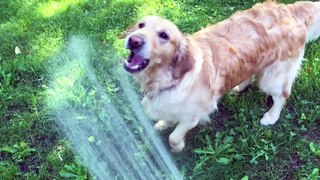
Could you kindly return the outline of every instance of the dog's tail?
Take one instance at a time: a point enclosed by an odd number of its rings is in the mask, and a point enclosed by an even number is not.
[[[315,40],[320,37],[320,2],[303,1],[301,2],[297,2],[291,5],[289,5],[289,7],[292,12],[297,18],[300,23],[307,26],[307,31],[306,42],[309,42]]]

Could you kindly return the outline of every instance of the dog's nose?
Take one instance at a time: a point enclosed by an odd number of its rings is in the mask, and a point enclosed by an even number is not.
[[[143,39],[139,36],[135,35],[133,35],[129,37],[129,43],[128,41],[129,46],[129,50],[130,48],[131,50],[140,48],[144,43]]]

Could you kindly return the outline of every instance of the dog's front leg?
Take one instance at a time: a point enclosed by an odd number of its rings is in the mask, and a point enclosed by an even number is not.
[[[169,138],[169,142],[171,147],[171,151],[174,152],[179,152],[183,149],[185,145],[185,141],[184,141],[186,133],[191,129],[195,127],[198,123],[199,122],[199,118],[193,118],[189,120],[180,121],[174,131],[170,134]]]

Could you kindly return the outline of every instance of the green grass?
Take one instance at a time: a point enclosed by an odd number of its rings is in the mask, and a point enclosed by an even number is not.
[[[46,94],[50,80],[50,72],[55,71],[50,64],[50,59],[64,49],[71,35],[82,35],[91,39],[97,55],[107,68],[118,64],[110,58],[116,53],[121,56],[127,54],[123,48],[123,41],[117,39],[118,35],[137,19],[146,15],[154,14],[163,16],[173,21],[183,32],[191,33],[205,26],[222,20],[237,10],[246,9],[256,2],[256,0],[242,2],[233,0],[229,1],[208,0],[204,1],[186,0],[181,1],[163,0],[149,1],[145,0],[131,1],[119,0],[115,1],[105,0],[62,0],[58,1],[36,0],[13,0],[0,2],[0,140],[0,179],[60,179],[66,177],[75,177],[86,179],[90,177],[87,171],[81,164],[81,159],[73,155],[68,140],[60,133],[59,128],[52,119],[51,113],[46,104]],[[269,108],[266,96],[253,84],[246,92],[238,94],[230,93],[223,98],[219,106],[220,111],[213,115],[213,121],[206,126],[197,127],[188,134],[186,151],[173,155],[175,160],[186,179],[241,179],[242,177],[252,179],[319,179],[320,153],[320,48],[319,40],[308,45],[302,70],[293,88],[293,94],[287,103],[277,124],[269,127],[263,127],[259,125],[259,120],[265,111]],[[117,88],[109,84],[107,80],[102,80],[107,91]],[[15,46],[20,48],[22,54],[15,54]]]

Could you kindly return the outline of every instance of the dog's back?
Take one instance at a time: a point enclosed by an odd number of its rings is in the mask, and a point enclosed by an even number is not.
[[[217,24],[208,27],[192,35],[204,49],[204,57],[208,64],[206,68],[218,66],[221,73],[225,75],[225,82],[220,93],[224,93],[245,80],[251,75],[257,73],[262,69],[278,60],[282,61],[298,57],[300,53],[299,49],[304,49],[305,43],[320,37],[320,2],[299,2],[289,5],[278,4],[273,2],[267,2],[256,5],[251,9],[236,13],[230,18]]]

